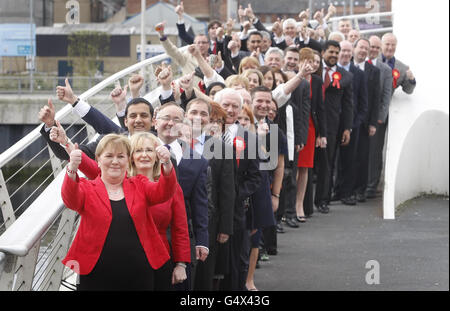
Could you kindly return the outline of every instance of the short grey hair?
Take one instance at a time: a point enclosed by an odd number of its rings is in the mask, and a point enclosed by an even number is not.
[[[328,39],[329,41],[331,37],[332,39],[332,37],[337,35],[338,36],[343,40],[340,41],[345,41],[346,39],[345,40],[345,35],[339,31],[334,31],[330,33],[328,37]]]
[[[283,23],[283,30],[288,26],[286,25],[293,24],[295,26],[297,26],[297,22],[296,20],[292,18],[290,18],[286,19]]]
[[[271,39],[271,36],[269,32],[265,31],[260,31],[260,35],[261,34],[263,38]]]
[[[225,88],[216,93],[214,97],[214,102],[216,102],[220,104],[221,106],[221,103],[224,97],[228,95],[235,95],[239,97],[240,105],[241,109],[244,103],[243,97],[239,94],[239,92],[231,88]]]
[[[265,54],[266,56],[270,54],[276,53],[280,55],[281,59],[285,58],[284,57],[284,53],[280,48],[276,47],[270,47]]]

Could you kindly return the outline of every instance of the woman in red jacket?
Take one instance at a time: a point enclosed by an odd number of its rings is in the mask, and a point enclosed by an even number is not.
[[[81,215],[80,225],[75,238],[63,263],[80,275],[79,290],[154,290],[155,270],[161,268],[170,258],[166,247],[161,239],[149,210],[150,206],[164,202],[172,198],[177,185],[176,177],[170,158],[170,152],[163,146],[157,147],[155,151],[162,164],[163,173],[157,183],[149,181],[147,177],[140,175],[128,179],[127,172],[129,167],[131,146],[127,137],[110,133],[99,142],[96,152],[96,157],[101,174],[94,180],[88,180],[78,177],[77,170],[82,162],[83,154],[77,147],[70,153],[70,162],[67,167],[67,173],[62,186],[62,199],[67,207],[76,211]],[[97,165],[89,161],[84,161],[91,169],[95,170]]]
[[[183,192],[178,183],[173,198],[164,203],[152,206],[150,210],[156,226],[163,241],[172,258],[165,266],[156,271],[156,275],[155,290],[170,290],[172,285],[183,282],[186,278],[186,263],[190,263],[191,259],[190,244],[186,211]],[[146,176],[151,182],[160,179],[161,169],[161,165],[157,162],[156,150],[161,144],[155,135],[146,132],[143,132],[132,135],[131,139],[131,176],[139,174]],[[170,225],[171,248],[167,236],[167,230]]]

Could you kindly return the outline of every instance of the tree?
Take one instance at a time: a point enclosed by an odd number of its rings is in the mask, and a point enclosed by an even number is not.
[[[83,30],[75,32],[69,35],[68,40],[69,41],[68,48],[68,57],[73,63],[74,71],[83,76],[93,76],[99,68],[99,62],[100,58],[106,56],[109,51],[110,37],[107,33],[96,31]]]

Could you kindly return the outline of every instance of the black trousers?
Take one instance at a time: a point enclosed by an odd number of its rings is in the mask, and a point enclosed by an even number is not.
[[[358,151],[358,147],[360,131],[359,127],[353,128],[350,137],[350,143],[346,146],[339,146],[339,151],[337,171],[337,177],[335,185],[334,192],[339,198],[345,198],[350,197],[353,193],[354,186],[356,177],[356,162]]]
[[[362,124],[360,128],[358,147],[356,162],[356,172],[354,188],[354,192],[360,194],[364,194],[366,190],[368,181],[369,165],[369,156],[372,151],[370,148],[370,144],[374,137],[370,137],[368,131],[368,126],[363,124]]]
[[[285,165],[281,191],[280,194],[279,207],[276,213],[276,220],[279,221],[281,220],[283,216],[287,218],[292,218],[296,216],[296,195],[297,185],[296,180],[297,170],[298,156],[298,152],[294,152],[294,161],[289,161],[288,157],[285,157]]]
[[[230,246],[230,273],[224,277],[224,279],[221,285],[221,290],[232,291],[244,291],[245,287],[248,270],[249,262],[249,255],[248,251],[250,242],[249,237],[248,230],[244,228],[235,228],[233,235],[229,238]]]
[[[376,190],[381,178],[381,174],[383,167],[383,150],[385,141],[385,137],[388,125],[388,118],[385,123],[378,125],[376,134],[375,134],[370,142],[369,167],[368,178],[367,191],[375,194]]]
[[[309,217],[310,216],[314,213],[314,187],[313,183],[314,173],[314,169],[312,168],[308,168],[308,178],[307,183],[304,200],[303,205],[305,216]],[[318,148],[317,147],[315,151],[316,153]]]
[[[334,164],[339,140],[338,139],[338,133],[327,135],[327,147],[323,149],[320,148],[316,149],[317,153],[317,182],[315,191],[314,204],[317,206],[324,202],[328,204],[330,200],[331,194],[331,190]]]

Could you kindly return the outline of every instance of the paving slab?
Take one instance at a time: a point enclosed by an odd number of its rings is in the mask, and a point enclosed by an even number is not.
[[[261,268],[255,271],[255,284],[259,290],[276,291],[334,291],[338,290],[351,291],[434,291],[449,290],[449,199],[441,197],[422,197],[409,201],[398,208],[395,220],[383,220],[382,215],[382,198],[372,200],[353,206],[347,206],[340,204],[332,204],[330,214],[322,214],[316,211],[314,215],[296,229],[284,225],[286,233],[278,235],[278,255],[270,256],[269,262],[261,262]]]

